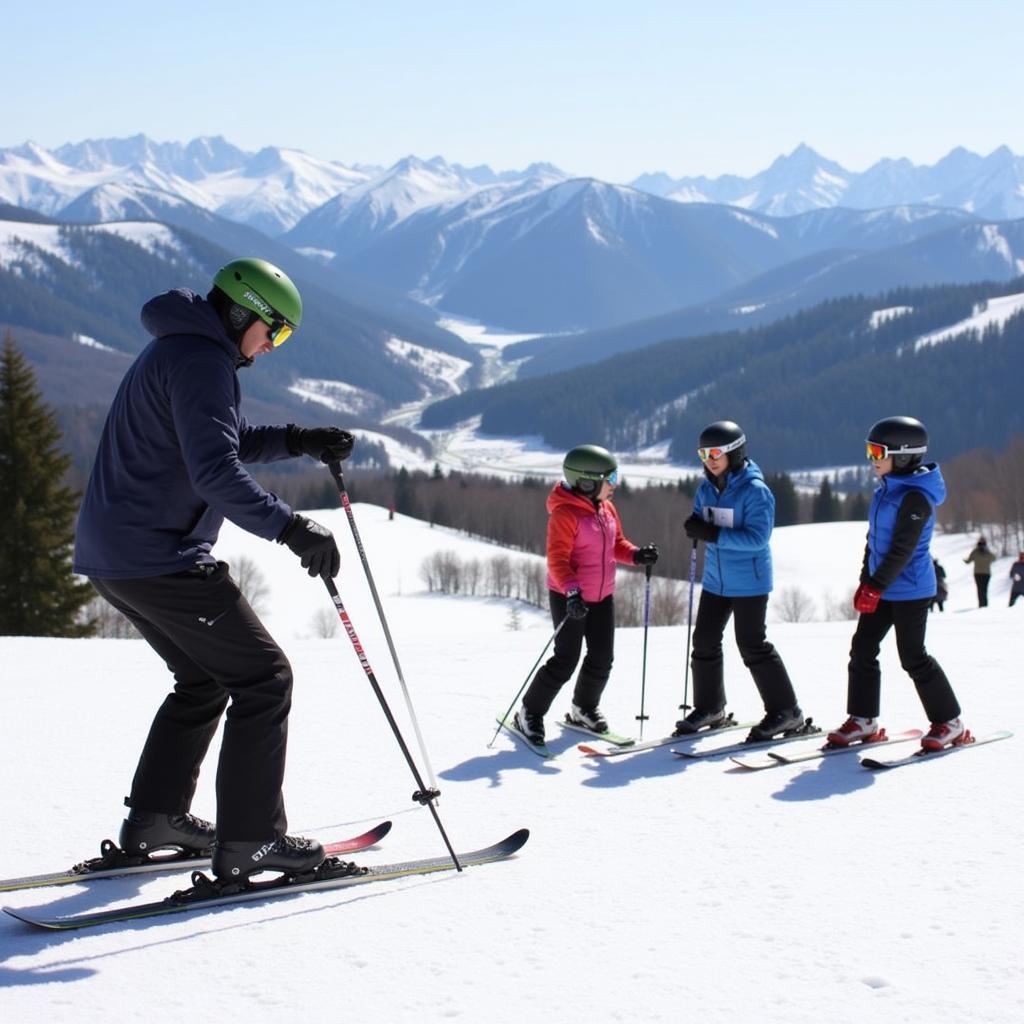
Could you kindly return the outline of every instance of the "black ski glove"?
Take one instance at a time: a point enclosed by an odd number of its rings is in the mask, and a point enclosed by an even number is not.
[[[306,568],[310,577],[321,576],[325,578],[335,578],[340,570],[340,553],[330,530],[296,512],[279,538],[277,542],[287,545],[292,552],[299,556],[302,566]]]
[[[355,438],[351,433],[336,427],[301,428],[289,423],[287,427],[286,444],[289,453],[294,456],[306,454],[324,463],[346,460],[351,454],[354,446]]]
[[[633,552],[633,563],[636,565],[653,566],[658,561],[659,555],[659,550],[656,544],[651,543],[642,546]]]
[[[684,530],[689,538],[695,540],[701,540],[707,543],[717,543],[720,527],[706,521],[694,512],[684,523]]]
[[[567,617],[574,619],[583,619],[587,614],[588,609],[581,596],[580,590],[573,590],[567,596]]]

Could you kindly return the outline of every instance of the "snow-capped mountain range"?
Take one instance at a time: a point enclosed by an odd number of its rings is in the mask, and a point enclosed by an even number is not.
[[[549,164],[535,164],[523,170],[496,172],[486,165],[467,168],[436,157],[426,161],[410,156],[387,168],[327,160],[292,149],[268,146],[256,152],[244,151],[220,137],[201,137],[186,143],[159,143],[141,135],[125,139],[88,140],[48,150],[32,142],[0,150],[0,200],[63,219],[64,208],[87,192],[101,188],[107,206],[116,207],[120,194],[112,185],[151,189],[174,195],[204,209],[276,236],[292,230],[297,243],[319,248],[319,242],[299,242],[318,221],[350,226],[358,239],[361,231],[386,229],[425,208],[467,199],[477,190],[521,190],[527,183],[538,189],[575,177]],[[751,178],[732,175],[673,178],[664,172],[647,173],[628,183],[637,190],[682,203],[723,203],[774,216],[787,216],[834,206],[869,209],[911,204],[960,209],[985,219],[1024,218],[1024,159],[1004,146],[983,157],[958,146],[934,165],[915,165],[906,159],[882,159],[861,173],[851,172],[803,144]],[[301,220],[316,211],[316,221],[299,228]]]
[[[712,179],[703,176],[674,179],[662,172],[642,175],[632,183],[636,188],[682,202],[708,202],[729,204],[777,216],[789,216],[817,208],[839,206],[857,209],[871,209],[904,204],[917,204],[960,209],[986,219],[1012,219],[1024,216],[1024,159],[1003,145],[984,157],[958,146],[934,165],[915,165],[906,159],[882,159],[861,173],[850,172],[802,144],[788,155],[780,156],[765,170],[749,178],[727,175]]]

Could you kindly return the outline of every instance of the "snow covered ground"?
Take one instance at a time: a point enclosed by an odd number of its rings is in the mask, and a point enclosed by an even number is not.
[[[0,922],[0,1011],[7,1022],[216,1019],[277,1022],[283,1019],[503,1022],[780,1022],[1005,1022],[1024,1019],[1020,867],[1024,823],[1018,790],[1024,762],[1021,737],[883,775],[862,770],[855,754],[747,775],[720,761],[683,763],[665,749],[606,761],[585,758],[553,723],[568,703],[568,692],[556,703],[548,729],[558,759],[544,762],[503,735],[489,748],[495,713],[507,707],[552,631],[544,614],[523,609],[515,631],[508,601],[430,596],[418,576],[421,560],[438,549],[486,559],[494,548],[359,504],[354,510],[443,794],[438,811],[458,848],[472,848],[528,825],[532,839],[514,860],[474,869],[70,934],[33,932],[5,915]],[[141,640],[57,640],[0,637],[5,697],[0,757],[8,838],[0,848],[0,877],[68,866],[116,835],[140,743],[169,682],[165,667]],[[432,818],[409,799],[414,785],[346,636],[316,638],[334,613],[321,584],[307,578],[288,551],[226,528],[218,551],[228,560],[247,554],[273,584],[264,618],[294,662],[296,680],[286,792],[292,829],[325,838],[352,835],[387,817],[395,823],[380,849],[358,855],[365,864],[444,852]],[[930,622],[929,645],[953,679],[969,724],[978,734],[1018,726],[1023,708],[1024,606],[1006,609],[1008,559],[996,563],[991,608],[978,611],[965,556],[975,538],[942,535],[934,545],[949,574],[950,602]],[[844,718],[845,666],[852,621],[771,624],[806,711],[828,728]],[[865,526],[842,523],[776,531],[777,587],[800,586],[817,602],[853,589]],[[414,750],[416,744],[344,514],[331,509],[311,514],[334,528],[343,548],[341,591],[372,665]],[[669,731],[682,695],[685,627],[652,629],[647,650],[646,736]],[[180,881],[166,877],[2,894],[4,904],[72,911],[167,893]],[[642,629],[619,631],[616,668],[604,704],[615,728],[630,731],[639,708]],[[883,720],[892,731],[926,723],[890,640],[884,651]],[[760,713],[753,686],[730,643],[726,667],[730,707],[744,719]],[[212,817],[214,749],[193,809]]]

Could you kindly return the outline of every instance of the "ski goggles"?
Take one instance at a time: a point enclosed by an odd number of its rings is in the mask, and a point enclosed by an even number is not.
[[[890,447],[886,445],[868,440],[866,443],[866,454],[868,459],[872,461],[881,461],[892,455],[905,454],[903,455],[922,454],[927,452],[927,447]]]
[[[716,459],[740,447],[746,443],[745,435],[741,435],[738,439],[725,445],[700,447],[696,450],[700,461],[705,462],[711,459]]]
[[[268,333],[270,341],[274,347],[279,347],[293,334],[294,328],[286,322],[279,320],[274,320],[268,327]]]
[[[581,476],[579,482],[581,485],[585,483],[595,485],[595,490],[601,483],[606,483],[612,486],[617,486],[619,482],[619,476],[617,468],[606,475],[598,476]]]

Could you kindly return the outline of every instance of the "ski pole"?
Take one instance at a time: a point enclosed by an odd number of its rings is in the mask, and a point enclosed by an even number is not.
[[[345,484],[340,462],[335,461],[328,464],[338,490],[340,500],[346,514],[383,630],[417,740],[431,789],[439,792],[437,783],[399,661],[389,628],[357,526]]]
[[[693,613],[693,597],[696,575],[698,541],[694,539],[692,545],[689,568],[687,633],[684,684],[684,699],[679,710],[689,710],[688,697],[688,689],[690,669],[690,649]]]
[[[548,639],[544,647],[533,666],[530,670],[505,713],[502,717],[492,739],[487,745],[489,749],[500,732],[501,724],[508,720],[508,716],[531,679],[541,660],[549,647],[568,620],[568,614],[562,620]]]
[[[645,701],[645,689],[648,633],[650,605],[652,565],[646,564],[645,569],[646,580],[645,584],[643,648],[642,663],[641,696],[640,714],[636,718],[640,721],[639,737],[642,741],[644,723],[649,717],[644,713]]]
[[[462,871],[462,867],[440,819],[434,802],[438,795],[437,789],[427,789],[372,669],[335,584],[331,578],[323,576],[325,584],[362,667],[370,683],[419,788],[413,793],[412,798],[415,802],[428,806],[435,821],[457,871]]]

